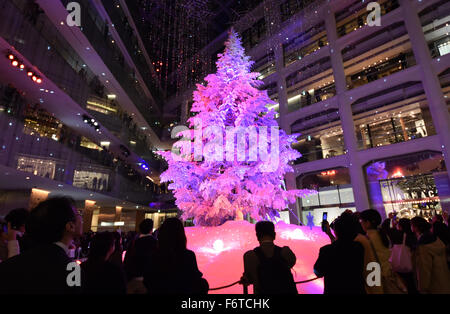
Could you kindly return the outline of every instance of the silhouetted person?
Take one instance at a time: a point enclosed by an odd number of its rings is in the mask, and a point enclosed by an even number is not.
[[[125,259],[126,259],[126,271],[128,280],[135,278],[143,277],[144,273],[144,268],[151,262],[152,254],[153,256],[157,247],[157,242],[152,233],[154,224],[152,219],[145,219],[140,223],[139,228],[140,233],[139,237],[135,240],[133,249],[127,251]]]
[[[431,226],[423,217],[416,217],[411,220],[411,230],[415,233],[418,240],[416,249],[413,255],[413,262],[416,275],[418,292],[422,294],[450,294],[450,275],[446,258],[446,249],[445,244],[430,231]]]
[[[110,262],[119,267],[123,270],[123,260],[122,262],[123,251],[122,238],[121,234],[117,231],[115,232],[113,232],[113,233],[115,240],[115,248],[109,259]]]
[[[0,264],[0,275],[1,281],[0,294],[67,294],[80,292],[78,287],[68,287],[67,278],[71,271],[67,271],[67,265],[73,261],[68,257],[68,248],[74,238],[81,235],[82,229],[82,219],[75,206],[74,201],[68,198],[60,197],[47,200],[39,204],[36,208],[32,210],[26,224],[26,234],[32,243],[32,247],[27,251]]]
[[[324,289],[324,294],[366,294],[363,274],[364,268],[364,247],[359,243],[354,241],[357,234],[358,227],[358,223],[352,213],[343,213],[339,218],[335,220],[333,225],[336,239],[332,244],[324,246],[320,249],[319,256],[314,266],[314,272],[319,277],[324,277],[325,286]]]
[[[254,294],[297,294],[298,292],[290,269],[296,264],[296,257],[289,247],[278,247],[274,243],[276,236],[274,223],[267,221],[262,221],[257,223],[255,227],[256,233],[260,246],[244,254],[244,274],[242,280],[245,284],[253,284],[254,288]]]
[[[411,263],[409,263],[409,260],[404,262],[408,265],[394,265],[396,264],[392,259],[394,253],[391,257],[391,262],[394,271],[398,273],[406,284],[408,290],[408,294],[417,294],[418,292],[416,287],[414,274],[413,269],[408,269],[412,264],[412,253],[416,246],[417,242],[416,236],[414,234],[411,230],[411,224],[409,219],[405,218],[401,218],[396,225],[396,227],[391,233],[391,238],[393,246],[400,245],[405,245],[408,253],[407,254],[403,253],[403,259],[408,258],[405,256],[411,257]],[[393,253],[396,249],[392,248]]]
[[[82,292],[85,294],[126,294],[126,286],[125,275],[120,267],[108,261],[115,249],[115,238],[113,233],[107,232],[99,233],[92,239],[88,260],[81,265],[82,282],[81,280]]]
[[[199,271],[196,259],[195,253],[186,248],[187,240],[183,224],[178,218],[167,218],[159,229],[158,238],[158,248],[150,263],[146,269],[144,276],[144,283],[147,289],[150,294],[206,294],[209,289],[207,281],[201,277],[204,275]]]
[[[7,252],[8,250],[7,259],[15,256],[26,249],[26,244],[23,240],[23,235],[25,231],[25,225],[27,220],[29,216],[29,210],[22,208],[12,210],[6,215],[5,220],[7,224]]]

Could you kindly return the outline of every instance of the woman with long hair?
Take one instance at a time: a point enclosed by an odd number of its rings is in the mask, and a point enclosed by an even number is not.
[[[92,240],[88,258],[88,260],[81,264],[82,285],[81,286],[84,294],[126,294],[126,288],[125,275],[120,267],[108,261],[115,249],[115,238],[113,234],[109,232],[103,232],[95,235]]]
[[[158,234],[158,247],[152,260],[145,270],[144,275],[144,283],[147,289],[150,294],[206,294],[209,288],[206,280],[202,278],[202,274],[198,268],[195,253],[187,248],[187,240],[183,224],[178,218],[167,218],[160,228]]]

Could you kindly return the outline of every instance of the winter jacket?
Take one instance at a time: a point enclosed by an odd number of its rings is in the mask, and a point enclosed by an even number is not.
[[[446,247],[442,241],[429,233],[428,234],[424,234],[419,238],[417,247],[413,254],[413,259],[418,289],[420,293],[427,294],[450,294],[450,275],[446,258]]]

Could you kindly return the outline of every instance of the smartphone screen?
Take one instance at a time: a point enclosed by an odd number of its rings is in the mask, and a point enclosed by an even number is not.
[[[326,232],[326,226],[325,228],[324,222],[327,221],[327,217],[328,213],[326,212],[323,213],[322,226],[322,231],[325,232]]]

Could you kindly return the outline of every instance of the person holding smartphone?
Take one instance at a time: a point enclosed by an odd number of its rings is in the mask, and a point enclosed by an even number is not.
[[[328,214],[329,213],[325,212],[323,213],[323,217],[321,225],[322,231],[326,234],[327,234],[331,241],[332,242],[334,242],[336,239],[332,232],[331,233],[331,228],[329,223],[328,220]]]
[[[15,256],[20,254],[20,247],[19,240],[23,235],[25,231],[25,224],[27,219],[29,215],[29,211],[23,208],[19,208],[11,211],[5,218],[7,225],[7,234],[6,238],[7,242],[7,249],[8,253],[7,257],[8,259]]]

